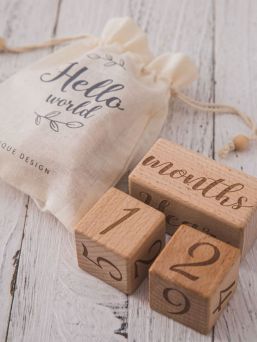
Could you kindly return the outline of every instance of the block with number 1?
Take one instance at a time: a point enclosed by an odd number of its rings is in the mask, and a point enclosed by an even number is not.
[[[147,275],[148,269],[163,247],[165,238],[165,218],[164,214],[119,190],[115,188],[110,188],[100,199],[76,226],[75,235],[78,261],[79,267],[123,292],[129,294],[135,290]]]

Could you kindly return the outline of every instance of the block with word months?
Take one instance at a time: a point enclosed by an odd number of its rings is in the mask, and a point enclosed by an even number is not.
[[[75,231],[75,235],[78,261],[79,266],[84,270],[122,291],[129,294],[133,292],[147,275],[149,267],[161,250],[164,245],[165,233],[165,218],[164,214],[141,202],[121,191],[115,188],[110,188],[100,199],[78,224]]]
[[[149,279],[150,285],[150,304],[151,308],[200,332],[206,334],[209,332],[234,292],[236,288],[238,276],[240,259],[240,250],[234,247],[186,225],[182,225],[176,232],[170,240],[164,249],[151,266]]]
[[[208,158],[193,152],[164,139],[159,139],[133,171],[129,177],[129,186],[131,195],[160,210],[166,214],[167,231],[172,235],[180,224],[186,224],[203,231],[221,240],[241,249],[243,254],[248,251],[257,236],[257,179],[242,172],[225,167]]]

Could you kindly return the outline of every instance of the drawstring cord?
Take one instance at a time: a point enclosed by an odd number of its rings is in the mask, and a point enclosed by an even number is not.
[[[88,38],[89,38],[93,37],[89,35],[80,35],[76,36],[59,38],[55,38],[42,43],[18,47],[9,47],[6,42],[4,38],[0,37],[0,53],[11,53],[16,54],[33,51],[38,49],[42,49],[51,47],[61,45],[65,43]]]
[[[181,92],[177,90],[171,89],[171,95],[172,95],[182,101],[182,102],[195,109],[211,113],[215,112],[216,113],[229,113],[233,114],[238,115],[251,130],[252,134],[251,136],[239,135],[235,136],[232,141],[225,145],[218,153],[221,158],[225,158],[230,151],[242,151],[247,149],[249,145],[250,140],[257,140],[257,127],[255,122],[247,115],[236,108],[232,106],[221,104],[211,103],[198,101],[193,99]]]
[[[199,110],[211,113],[229,113],[234,114],[239,116],[249,128],[252,132],[252,136],[239,135],[235,136],[232,141],[227,144],[219,151],[219,157],[224,158],[232,151],[242,151],[247,149],[249,145],[250,140],[257,140],[257,127],[255,122],[247,115],[236,108],[232,106],[220,104],[204,102],[201,102],[193,99],[181,92],[175,89],[171,89],[171,95],[177,98],[184,103],[193,108]],[[65,43],[93,37],[90,35],[78,35],[78,36],[58,38],[52,39],[48,41],[41,43],[18,47],[9,47],[6,42],[4,38],[0,37],[0,53],[12,53],[17,54],[60,45]]]

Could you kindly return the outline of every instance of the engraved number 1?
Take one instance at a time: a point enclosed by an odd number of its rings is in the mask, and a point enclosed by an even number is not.
[[[123,209],[123,210],[128,212],[128,213],[118,220],[110,225],[99,233],[101,234],[105,234],[129,218],[140,210],[140,208],[135,208],[131,209]]]

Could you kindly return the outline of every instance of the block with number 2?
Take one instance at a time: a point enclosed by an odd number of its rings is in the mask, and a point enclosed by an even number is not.
[[[240,256],[240,250],[186,225],[181,225],[159,256],[150,268],[150,304],[151,308],[200,332],[206,334],[210,331],[228,301],[236,289],[239,268]]]
[[[75,231],[75,235],[77,251],[78,263],[81,268],[86,271],[125,293],[129,294],[133,292],[147,275],[148,269],[163,247],[165,238],[165,218],[164,214],[119,190],[112,188],[107,191],[78,224]]]

